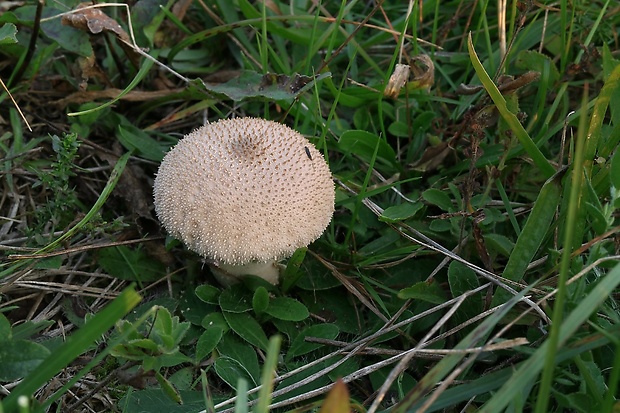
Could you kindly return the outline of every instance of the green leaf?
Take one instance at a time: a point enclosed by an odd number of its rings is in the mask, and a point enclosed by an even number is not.
[[[502,276],[513,281],[517,281],[523,277],[526,269],[540,247],[547,232],[553,227],[554,217],[561,198],[562,191],[561,184],[561,179],[564,175],[565,170],[562,170],[556,174],[545,182],[537,198],[533,208],[519,236],[504,270]],[[505,295],[507,293],[496,294],[494,298],[493,305],[497,305],[501,302],[505,301]]]
[[[479,287],[478,277],[474,271],[460,262],[456,261],[452,261],[449,266],[448,271],[448,280],[453,298],[459,296],[466,292]]]
[[[160,373],[156,371],[155,376],[157,381],[164,392],[170,399],[179,404],[184,404],[181,396],[175,387]]]
[[[515,66],[520,69],[525,70],[532,70],[543,74],[547,69],[549,72],[549,82],[552,84],[560,79],[560,73],[550,57],[546,55],[533,50],[521,50],[517,55],[515,61]]]
[[[290,288],[296,284],[299,279],[303,276],[303,271],[299,270],[305,258],[307,250],[307,247],[303,247],[297,249],[288,261],[282,277],[282,291],[287,292]]]
[[[237,284],[230,287],[222,292],[219,298],[219,304],[222,310],[226,312],[240,313],[247,312],[252,310],[252,298],[248,290],[241,285]]]
[[[252,378],[251,382],[256,383],[260,382],[260,369],[256,349],[246,342],[242,341],[235,335],[231,333],[225,335],[217,346],[217,350],[222,357],[225,356],[235,360],[245,368]]]
[[[504,97],[486,72],[479,59],[474,49],[471,37],[471,33],[469,33],[467,43],[470,59],[474,68],[484,87],[493,101],[499,112],[514,133],[525,150],[546,178],[549,178],[555,174],[555,169],[545,157],[540,150],[532,140],[514,113],[509,110]]]
[[[358,156],[366,162],[370,162],[377,147],[377,162],[384,165],[392,167],[394,169],[399,169],[400,167],[396,159],[395,153],[391,146],[383,139],[372,133],[360,130],[351,130],[343,133],[338,143],[339,149],[346,154],[354,154]]]
[[[422,198],[431,204],[435,205],[445,211],[451,211],[455,208],[449,196],[444,192],[438,189],[430,188],[422,193]]]
[[[161,162],[164,156],[164,148],[159,141],[155,139],[141,129],[130,124],[119,124],[117,138],[126,149],[134,152],[144,158],[152,161]]]
[[[421,202],[416,202],[412,203],[406,202],[401,204],[389,207],[385,209],[379,218],[380,221],[391,223],[394,223],[402,221],[412,217],[424,206]]]
[[[197,342],[196,347],[195,359],[197,364],[201,362],[205,358],[213,351],[220,341],[223,335],[223,329],[219,326],[212,326],[204,329],[206,330],[202,333]]]
[[[269,293],[265,288],[261,286],[256,289],[253,296],[252,303],[253,308],[255,313],[259,315],[265,312],[265,311],[269,306]]]
[[[219,296],[221,291],[218,288],[208,284],[204,284],[196,287],[195,292],[196,296],[202,301],[206,303],[215,305],[219,304]]]
[[[154,281],[166,275],[162,264],[150,257],[140,248],[133,249],[126,246],[116,246],[102,249],[98,252],[99,259],[98,262],[105,272],[117,278],[125,280],[143,282]]]
[[[308,309],[300,302],[294,299],[286,297],[276,297],[269,302],[269,306],[266,310],[266,313],[278,319],[288,321],[301,321],[307,318],[309,315]]]
[[[203,318],[201,324],[203,328],[207,329],[211,327],[217,327],[221,328],[225,333],[229,328],[228,324],[221,313],[217,312],[212,313],[208,314]]]
[[[17,37],[16,39],[17,30],[16,26],[11,23],[4,23],[0,28],[0,45],[12,44],[17,43]]]
[[[443,291],[436,282],[431,281],[430,283],[422,281],[417,283],[410,287],[405,288],[399,291],[398,297],[402,299],[412,299],[419,300],[435,304],[443,304],[446,300],[445,295]]]
[[[296,74],[289,75],[268,73],[263,75],[253,71],[241,71],[240,76],[223,84],[206,84],[200,79],[192,80],[189,85],[190,91],[200,94],[204,97],[204,91],[220,94],[235,101],[240,101],[247,98],[263,98],[271,100],[285,100],[289,101],[294,99],[300,94],[308,90],[318,81],[332,75],[328,72],[312,77]]]
[[[225,311],[223,314],[231,329],[238,335],[249,343],[266,351],[268,344],[268,338],[257,321],[247,313],[234,313]]]
[[[471,269],[460,262],[456,261],[452,261],[449,266],[448,271],[448,280],[450,287],[452,297],[457,297],[469,291],[479,287],[479,281],[475,272]],[[473,318],[483,312],[483,301],[481,293],[477,293],[465,299],[464,303],[458,308],[455,314],[454,322],[459,324]],[[466,326],[459,334],[463,336],[470,332],[475,326]]]
[[[323,324],[318,324],[307,327],[302,330],[292,342],[285,359],[290,360],[294,358],[311,352],[324,346],[321,344],[308,342],[304,341],[306,337],[314,337],[332,340],[336,338],[340,331],[336,325],[327,323]]]
[[[12,334],[11,327],[10,323],[4,314],[0,313],[0,347],[2,342],[6,340],[10,340],[12,338]]]
[[[214,364],[214,368],[217,375],[232,388],[236,390],[239,378],[242,378],[256,386],[257,384],[243,365],[236,360],[228,357],[219,357]]]
[[[48,349],[40,344],[25,340],[7,340],[0,342],[0,380],[5,382],[9,381],[13,381],[24,377],[37,368],[50,353]]]

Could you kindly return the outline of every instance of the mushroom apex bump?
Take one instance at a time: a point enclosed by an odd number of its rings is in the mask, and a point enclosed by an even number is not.
[[[334,209],[334,186],[329,168],[322,154],[301,134],[282,124],[258,118],[243,117],[209,123],[186,135],[163,159],[154,181],[154,203],[158,218],[169,233],[186,244],[188,248],[207,258],[226,265],[243,265],[253,262],[276,261],[291,255],[297,248],[306,246],[321,235],[331,220]]]

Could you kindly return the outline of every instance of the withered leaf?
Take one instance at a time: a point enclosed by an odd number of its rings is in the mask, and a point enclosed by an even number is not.
[[[129,58],[131,62],[135,67],[139,67],[139,54],[130,46],[131,42],[128,34],[119,23],[107,15],[99,8],[92,8],[90,3],[81,3],[74,12],[63,16],[62,19],[62,24],[75,28],[93,35],[97,35],[103,33],[110,33],[117,37],[120,41],[121,46]]]

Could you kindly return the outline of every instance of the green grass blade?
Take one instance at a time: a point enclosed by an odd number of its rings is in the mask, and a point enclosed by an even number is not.
[[[523,396],[523,390],[531,386],[541,371],[550,345],[548,339],[534,354],[516,370],[511,378],[493,396],[481,409],[479,413],[492,413],[501,412],[514,398]],[[599,282],[571,313],[562,324],[559,330],[558,346],[563,346],[567,341],[601,304],[609,297],[609,293],[615,289],[620,283],[620,265],[616,265],[605,277],[600,278]]]
[[[549,337],[547,341],[549,349],[546,355],[544,368],[536,406],[536,411],[540,413],[546,412],[555,368],[555,357],[558,347],[560,328],[563,317],[566,292],[566,284],[570,269],[572,252],[580,243],[583,237],[583,220],[580,216],[585,207],[584,195],[587,193],[585,188],[583,172],[584,166],[584,150],[586,138],[584,134],[587,122],[587,110],[581,113],[574,157],[572,165],[572,172],[568,208],[564,237],[564,247],[561,260],[558,284],[558,291],[553,308],[552,321]],[[588,98],[586,86],[582,102],[582,108],[586,107]]]
[[[141,298],[133,287],[128,287],[113,301],[91,319],[79,330],[70,336],[64,344],[50,354],[48,358],[41,363],[41,367],[25,378],[3,401],[3,407],[8,412],[16,411],[18,398],[22,396],[31,397],[38,389],[79,356],[85,352],[89,347],[112,327],[116,322],[130,311],[140,302]]]
[[[274,375],[276,371],[278,362],[279,352],[282,340],[280,336],[277,335],[270,338],[266,361],[264,365],[261,380],[261,386],[258,397],[258,401],[255,412],[260,413],[269,413],[269,405],[271,401],[271,396],[273,389],[273,383]]]
[[[470,59],[475,70],[485,89],[495,104],[499,112],[509,126],[533,161],[540,169],[544,176],[548,178],[554,175],[556,171],[532,140],[514,113],[510,112],[507,106],[505,99],[494,83],[486,72],[479,59],[474,49],[470,32],[467,43]]]
[[[443,379],[452,372],[456,365],[465,357],[465,353],[457,354],[446,356],[430,370],[393,410],[392,413],[402,413],[409,412],[414,405],[417,406],[420,400]],[[454,347],[455,350],[462,349],[467,349],[481,345],[480,341],[487,338],[488,335],[497,324],[508,312],[526,293],[529,289],[526,289],[517,295],[508,300],[505,305],[485,320]]]
[[[596,154],[599,149],[599,144],[601,139],[603,124],[609,104],[613,96],[620,93],[620,65],[617,65],[606,81],[597,98],[594,106],[589,127],[587,132],[584,150],[584,160],[586,171],[590,177],[594,162],[597,157]]]
[[[112,105],[136,87],[144,78],[150,70],[154,63],[154,60],[157,59],[159,52],[155,51],[153,54],[153,60],[145,59],[138,72],[128,86],[122,91],[113,99],[97,107],[82,111],[78,112],[69,113],[68,116],[78,116],[90,113],[107,107]]]

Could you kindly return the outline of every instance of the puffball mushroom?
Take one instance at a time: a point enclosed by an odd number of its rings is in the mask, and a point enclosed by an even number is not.
[[[244,117],[209,123],[186,135],[163,159],[154,182],[154,201],[156,214],[167,231],[189,248],[212,262],[218,279],[227,284],[240,275],[250,274],[259,276],[277,285],[280,268],[277,262],[320,237],[331,220],[334,209],[334,186],[329,168],[322,154],[301,134],[280,123],[252,117]]]

